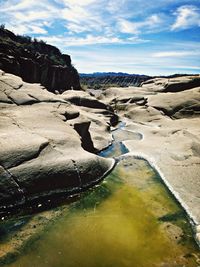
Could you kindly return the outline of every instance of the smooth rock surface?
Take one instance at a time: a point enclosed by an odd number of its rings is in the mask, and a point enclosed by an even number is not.
[[[107,172],[111,170],[114,164],[114,160],[101,158],[94,154],[89,153],[98,151],[109,145],[112,140],[112,136],[109,132],[110,122],[114,115],[111,108],[95,99],[91,99],[90,95],[84,93],[84,103],[92,103],[92,109],[89,104],[83,106],[79,101],[78,106],[70,100],[77,96],[76,92],[70,90],[70,97],[63,95],[56,95],[49,92],[39,84],[29,84],[24,82],[18,77],[13,75],[0,72],[0,186],[0,212],[9,206],[21,205],[30,202],[50,197],[55,194],[64,193],[69,194],[92,185],[102,178]]]

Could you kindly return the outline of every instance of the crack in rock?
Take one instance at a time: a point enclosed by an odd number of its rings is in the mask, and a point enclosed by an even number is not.
[[[79,170],[75,160],[72,160],[72,162],[76,171],[79,181],[80,185],[80,188],[82,188],[82,182]]]

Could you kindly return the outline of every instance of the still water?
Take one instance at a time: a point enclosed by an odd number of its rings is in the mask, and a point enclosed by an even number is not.
[[[2,266],[17,267],[124,267],[194,267],[200,266],[200,254],[197,246],[193,239],[192,230],[188,221],[185,213],[167,189],[162,183],[159,176],[149,165],[146,161],[128,156],[121,159],[113,171],[105,180],[95,187],[86,192],[82,193],[79,199],[72,203],[56,208],[56,212],[60,210],[61,215],[54,219],[45,221],[45,226],[42,231],[38,231],[33,238],[31,238],[15,253],[15,257],[8,257],[8,263]],[[124,146],[118,141],[126,132],[118,133],[118,139],[112,147],[100,154],[103,156],[115,156],[127,152]],[[0,239],[0,249],[3,244],[6,240]]]

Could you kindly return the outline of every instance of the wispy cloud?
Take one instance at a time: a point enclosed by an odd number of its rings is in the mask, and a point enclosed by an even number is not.
[[[97,36],[88,34],[87,36],[81,37],[75,37],[55,36],[40,36],[37,38],[42,39],[47,42],[55,45],[60,47],[81,46],[91,45],[98,44],[134,44],[145,43],[149,41],[147,40],[145,40],[138,37],[134,36],[124,39],[117,37],[113,37]]]
[[[152,48],[144,50],[138,46],[136,48],[132,48],[128,49],[120,45],[114,47],[107,46],[99,50],[98,47],[87,50],[80,49],[70,48],[70,52],[73,56],[74,61],[80,72],[107,71],[125,71],[129,73],[140,73],[152,75],[159,75],[178,73],[196,73],[200,72],[200,65],[194,60],[192,62],[189,56],[185,56],[174,58],[173,56],[165,57],[155,57],[151,50]],[[169,43],[166,43],[163,47],[165,50]],[[184,43],[185,47],[188,48],[186,43]],[[153,50],[157,50],[157,45]],[[198,42],[195,47],[198,48]]]
[[[140,34],[143,31],[155,30],[159,28],[160,30],[160,27],[163,21],[162,20],[160,16],[156,14],[153,14],[143,21],[132,22],[124,19],[120,19],[118,24],[119,26],[119,30],[124,33],[136,34]]]
[[[46,27],[50,26],[56,17],[58,13],[58,8],[50,3],[48,0],[41,1],[23,0],[21,1],[9,0],[4,2],[0,5],[2,18],[3,22],[6,21],[6,26],[11,30],[18,34],[48,34]]]
[[[175,23],[171,26],[171,30],[180,30],[190,28],[195,26],[199,26],[200,28],[200,10],[198,7],[191,5],[186,5],[178,8],[176,12],[173,14],[177,16]]]
[[[41,1],[29,0],[0,0],[0,6],[1,14],[0,23],[5,23],[7,28],[18,34],[25,34],[36,37],[56,46],[66,53],[71,53],[73,58],[78,64],[77,68],[83,71],[89,61],[87,69],[100,70],[113,70],[134,72],[136,71],[146,73],[151,69],[156,71],[160,68],[165,64],[167,70],[175,71],[174,66],[178,66],[182,70],[181,66],[189,66],[197,72],[198,66],[199,52],[200,32],[200,7],[199,0],[156,0],[134,0],[45,0]],[[78,58],[77,54],[77,50],[88,51],[87,56]],[[95,60],[90,56],[93,50],[99,55]],[[105,49],[109,48],[109,52],[104,56]],[[95,62],[93,67],[91,61]],[[186,44],[186,40],[191,42]]]
[[[158,58],[173,57],[181,57],[196,56],[200,56],[200,51],[163,51],[165,52],[161,52],[153,53],[152,56]]]
[[[170,12],[160,12],[160,8],[166,7],[166,2],[171,2],[171,0],[165,1],[158,0],[154,8],[154,12],[147,13],[152,10],[152,0],[148,0],[148,4],[145,0],[136,0],[133,5],[133,1],[129,0],[49,0],[38,1],[28,0],[24,0],[18,1],[14,0],[0,1],[0,6],[3,19],[7,21],[8,27],[18,33],[25,34],[47,34],[47,27],[60,21],[66,29],[66,32],[77,37],[76,35],[85,33],[85,37],[89,34],[93,34],[95,33],[101,35],[104,33],[105,38],[109,36],[114,38],[121,33],[138,35],[162,31],[165,31],[171,27],[171,30],[178,30],[200,25],[200,19],[199,8],[194,5],[187,5],[181,6],[172,14],[176,16],[176,21],[170,25],[173,16],[169,16]],[[137,16],[138,10],[145,13],[145,15],[139,17]],[[175,0],[172,2],[177,3],[182,2],[179,0]]]

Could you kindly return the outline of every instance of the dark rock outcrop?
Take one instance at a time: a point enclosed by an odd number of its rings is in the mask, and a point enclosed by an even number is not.
[[[79,75],[76,69],[71,65],[71,59],[69,55],[62,54],[56,47],[49,45],[41,41],[36,40],[32,41],[29,37],[17,36],[11,32],[4,29],[0,29],[0,68],[6,72],[19,76],[25,81],[31,83],[40,83],[44,86],[50,91],[53,92],[57,91],[62,92],[69,89],[80,90]]]

